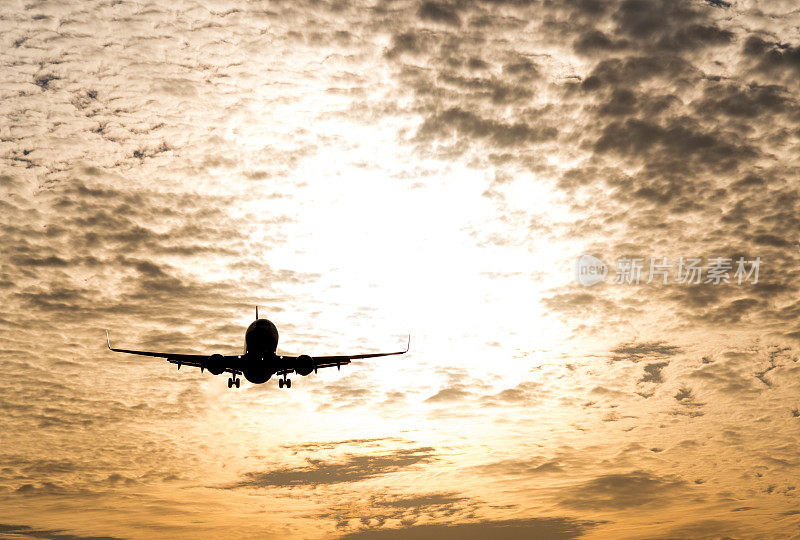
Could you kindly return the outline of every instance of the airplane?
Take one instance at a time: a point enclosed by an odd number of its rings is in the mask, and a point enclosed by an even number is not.
[[[308,376],[312,371],[316,374],[318,369],[336,366],[340,370],[342,365],[348,365],[352,360],[406,354],[410,347],[410,334],[405,350],[395,352],[313,357],[304,354],[297,356],[280,355],[276,353],[279,336],[276,326],[270,320],[259,318],[256,306],[256,320],[247,327],[242,355],[227,355],[215,354],[207,355],[166,353],[112,348],[107,330],[107,346],[110,351],[146,356],[165,358],[169,363],[176,364],[179,370],[182,365],[199,367],[202,373],[206,368],[213,376],[226,372],[232,374],[228,379],[228,388],[240,387],[240,374],[253,384],[264,384],[274,375],[283,376],[277,381],[280,388],[291,388],[291,380],[286,376],[290,373],[296,373],[302,376]]]

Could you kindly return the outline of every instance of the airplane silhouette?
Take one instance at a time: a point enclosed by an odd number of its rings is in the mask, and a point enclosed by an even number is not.
[[[166,353],[112,348],[107,330],[107,346],[112,351],[154,357],[164,358],[179,368],[183,365],[201,368],[201,372],[206,369],[215,376],[225,372],[231,373],[228,382],[228,388],[240,387],[239,375],[243,375],[249,381],[254,384],[266,383],[273,375],[283,376],[279,381],[279,387],[291,388],[291,380],[286,377],[290,372],[305,376],[322,368],[335,366],[339,369],[353,360],[406,354],[410,347],[410,334],[405,350],[396,352],[312,357],[308,355],[292,356],[278,355],[276,352],[279,336],[276,326],[268,319],[259,319],[256,306],[256,320],[247,327],[242,355],[226,355],[216,354],[206,355]]]

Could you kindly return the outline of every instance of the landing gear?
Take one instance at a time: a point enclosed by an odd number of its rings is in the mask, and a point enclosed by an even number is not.
[[[286,379],[285,375],[283,379],[279,379],[279,388],[283,388],[285,385],[286,389],[291,388],[291,380],[287,378]]]
[[[229,378],[228,381],[228,388],[232,388],[234,386],[237,388],[241,387],[240,386],[240,380],[237,376],[237,378]]]

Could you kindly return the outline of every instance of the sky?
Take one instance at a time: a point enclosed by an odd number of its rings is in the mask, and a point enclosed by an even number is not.
[[[0,416],[0,537],[13,539],[284,538],[375,540],[398,538],[796,538],[800,532],[800,344],[798,176],[800,131],[800,14],[794,1],[700,0],[160,2],[97,1],[5,2],[0,10]],[[281,353],[324,355],[398,350],[412,336],[408,355],[374,359],[294,379],[291,390],[270,382],[229,390],[224,377],[106,350],[105,329],[117,347],[201,354],[238,354],[256,307],[279,328]],[[603,274],[590,285],[576,262],[584,254]]]

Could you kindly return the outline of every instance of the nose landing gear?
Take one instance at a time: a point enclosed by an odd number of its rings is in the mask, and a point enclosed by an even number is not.
[[[235,384],[236,389],[240,387],[240,379],[237,377],[233,378],[229,378],[228,381],[228,388],[232,388]]]
[[[291,380],[287,378],[285,374],[283,379],[279,379],[279,388],[283,388],[285,385],[286,389],[291,388]]]

